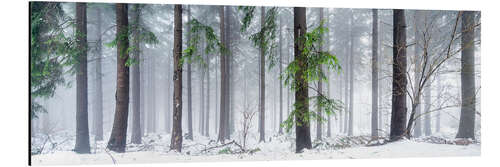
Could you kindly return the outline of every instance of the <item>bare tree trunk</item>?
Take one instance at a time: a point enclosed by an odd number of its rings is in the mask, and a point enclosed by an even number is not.
[[[354,84],[353,86],[355,73],[354,70],[354,48],[353,50],[354,44],[354,35],[353,30],[354,14],[351,8],[351,17],[349,22],[350,28],[350,52],[349,50],[350,56],[350,67],[349,65],[350,72],[349,85],[350,89],[349,96],[349,119],[348,132],[348,136],[352,136],[354,127],[353,126],[354,118],[353,114],[354,110],[353,100],[354,102]]]
[[[372,137],[378,137],[378,83],[378,13],[377,9],[372,9],[372,15],[373,19],[372,28],[372,103],[371,124],[371,133]]]
[[[132,96],[133,106],[133,120],[132,131],[131,142],[135,144],[140,144],[141,142],[142,134],[140,124],[141,115],[140,114],[140,63],[132,64],[132,92],[133,98]],[[140,24],[140,7],[137,3],[133,7],[133,15],[134,22],[132,27],[134,51],[133,49],[133,57],[137,62],[140,61],[140,45],[138,27]]]
[[[175,5],[174,10],[174,48],[173,52],[174,56],[174,74],[173,79],[174,83],[173,116],[173,122],[171,142],[170,149],[172,150],[176,150],[177,152],[181,152],[183,139],[182,136],[182,66],[181,62],[182,52],[182,5]]]
[[[126,64],[129,57],[127,50],[129,48],[129,44],[128,35],[123,35],[128,33],[128,8],[127,4],[116,4],[116,19],[117,29],[116,33],[117,45],[117,77],[116,100],[116,108],[112,131],[107,147],[110,150],[117,152],[125,152],[126,141],[127,133],[127,124],[129,101],[129,68]]]
[[[279,126],[279,130],[278,132],[280,135],[283,134],[283,127],[282,129],[281,124],[283,121],[283,85],[281,80],[278,80],[279,88],[279,120],[278,124]],[[282,39],[283,41],[282,34],[282,30],[283,24],[282,17],[279,16],[279,44],[278,42],[279,48],[279,73],[280,75],[283,71],[282,69],[283,64],[283,60]]]
[[[209,130],[210,130],[210,95],[210,62],[208,54],[206,57],[207,62],[206,75],[207,84],[206,95],[206,112],[205,131],[205,135],[208,136],[209,136],[210,132]]]
[[[205,90],[204,84],[205,74],[205,70],[202,65],[199,66],[200,74],[200,111],[200,118],[199,125],[200,133],[203,135],[205,135],[205,110],[205,103],[204,105],[205,99],[204,101],[205,95],[204,96]]]
[[[414,90],[415,90],[419,89],[419,85],[421,76],[421,63],[422,65],[421,59],[421,55],[420,41],[422,40],[420,34],[420,26],[418,25],[422,24],[422,15],[421,11],[415,11],[415,43],[414,47],[415,61],[415,71],[414,76],[415,80],[414,84]],[[422,133],[421,121],[420,117],[412,121],[415,121],[415,126],[414,131],[413,133],[415,137],[420,137]],[[416,115],[420,115],[421,113],[421,105],[419,101],[416,105]]]
[[[263,44],[264,46],[263,40],[261,40],[260,47],[259,71],[259,123],[259,142],[265,142],[265,58]],[[265,8],[261,6],[261,31],[262,31],[265,24]]]
[[[393,79],[392,84],[393,88],[392,93],[392,108],[391,121],[390,140],[397,140],[402,138],[406,131],[406,121],[407,117],[406,94],[407,79],[406,74],[407,63],[406,52],[406,26],[405,15],[404,10],[398,9],[393,9],[393,26],[394,30],[393,35]]]
[[[424,130],[425,136],[430,136],[432,132],[431,131],[431,119],[430,115],[431,105],[431,83],[429,82],[428,81],[427,86],[425,89],[425,93],[424,97],[425,105],[424,124]]]
[[[97,52],[96,67],[95,93],[94,118],[94,126],[93,131],[94,129],[95,140],[100,141],[104,140],[103,139],[103,107],[102,84],[102,37],[101,33],[102,33],[101,27],[102,23],[101,9],[100,7],[96,7],[97,23],[97,39],[96,48]]]
[[[305,71],[307,64],[306,65],[307,58],[302,53],[304,46],[303,41],[299,40],[305,35],[307,26],[306,21],[306,8],[302,7],[294,7],[294,51],[295,59],[298,63],[298,69],[296,73],[295,79],[296,89],[295,93],[296,107],[297,112],[295,116],[296,126],[296,152],[298,153],[303,152],[304,148],[308,149],[312,148],[310,132],[310,124],[308,120],[309,111],[308,94],[308,83],[304,76]]]
[[[220,97],[220,117],[218,141],[223,143],[226,138],[226,130],[227,126],[225,122],[226,122],[226,91],[225,84],[227,79],[226,76],[226,55],[228,55],[224,52],[221,52],[220,61],[221,80]],[[219,8],[220,26],[220,30],[221,42],[226,48],[225,35],[224,15],[224,6],[220,6]]]
[[[458,132],[456,138],[475,138],[475,124],[476,104],[476,100],[475,93],[476,95],[475,80],[475,69],[474,65],[475,65],[474,55],[475,51],[474,40],[474,27],[475,23],[474,18],[476,13],[472,11],[464,11],[462,15],[462,30],[461,47],[463,48],[461,58],[461,110],[459,127]]]
[[[78,57],[77,70],[76,79],[77,87],[76,97],[77,102],[76,121],[76,140],[75,144],[74,151],[78,153],[90,153],[89,135],[88,120],[88,102],[87,71],[87,13],[86,9],[87,7],[86,3],[76,3],[76,35],[79,52]]]
[[[349,67],[350,65],[349,60],[351,56],[348,56],[347,49],[344,45],[344,49],[346,54],[344,57],[344,65],[346,66],[346,70],[344,74],[345,78],[344,77],[345,85],[345,97],[344,103],[345,101],[344,112],[344,126],[343,133],[347,134],[348,129],[349,111],[349,99],[350,101],[349,94],[349,88],[350,90],[349,83],[349,76],[352,75]]]

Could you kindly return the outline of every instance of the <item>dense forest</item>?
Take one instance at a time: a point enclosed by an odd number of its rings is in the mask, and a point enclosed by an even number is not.
[[[186,161],[189,156],[245,155],[256,156],[260,159],[294,159],[318,156],[313,150],[326,152],[325,156],[336,157],[336,150],[352,150],[363,146],[375,150],[398,145],[409,146],[404,154],[395,149],[378,157],[405,156],[421,156],[411,149],[425,149],[429,155],[479,155],[481,142],[480,73],[481,14],[477,11],[455,11],[287,7],[257,6],[211,6],[199,5],[30,2],[30,139],[31,158],[36,164],[149,162],[156,157],[161,162]],[[101,155],[93,160],[70,161],[65,154],[74,156]],[[153,156],[149,154],[128,154],[147,152],[158,153]],[[221,157],[216,160],[234,159]]]

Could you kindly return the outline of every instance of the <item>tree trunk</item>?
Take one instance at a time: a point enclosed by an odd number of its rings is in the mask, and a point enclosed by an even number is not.
[[[132,131],[131,142],[135,144],[140,144],[141,142],[142,134],[140,124],[141,115],[140,114],[140,73],[139,69],[141,64],[137,63],[132,65],[132,92],[133,98],[132,96],[133,106],[133,120]],[[138,63],[140,60],[140,45],[138,27],[140,23],[140,7],[137,3],[133,7],[133,15],[134,22],[132,28],[134,49],[133,50],[133,57]]]
[[[299,40],[305,35],[307,26],[306,21],[306,7],[294,7],[294,52],[295,60],[297,60],[298,65],[298,69],[295,75],[296,88],[295,95],[295,99],[296,113],[295,118],[296,124],[296,152],[298,153],[303,152],[304,148],[308,149],[312,148],[310,132],[309,110],[308,93],[308,81],[304,77],[307,64],[306,65],[307,58],[302,53],[304,46],[303,41]]]
[[[96,67],[95,91],[94,120],[94,128],[93,128],[96,142],[97,141],[102,141],[103,139],[103,110],[102,77],[102,36],[102,32],[101,28],[102,22],[101,9],[100,7],[96,7],[97,23],[97,39],[96,48],[97,52]]]
[[[318,118],[316,121],[316,140],[321,141],[322,139],[322,111],[323,113],[322,108],[318,102],[317,106]],[[319,93],[323,93],[323,85],[321,77],[318,81],[318,91]],[[320,22],[323,20],[324,10],[323,8],[319,8],[319,20]],[[323,72],[323,65],[320,65],[319,67],[319,71]],[[323,45],[320,46],[320,51],[323,51]],[[320,39],[321,42],[323,40],[321,36]]]
[[[171,142],[170,149],[172,150],[176,150],[177,152],[181,152],[183,138],[182,137],[182,66],[181,62],[182,52],[182,5],[175,5],[174,12],[174,48],[173,52],[174,56],[174,74],[173,79],[174,83],[173,116],[173,122]]]
[[[431,83],[429,82],[428,81],[427,86],[425,89],[425,93],[424,97],[425,105],[424,124],[424,130],[425,136],[430,136],[432,132],[431,131],[431,119],[430,115],[431,105]]]
[[[393,73],[392,88],[393,86],[392,95],[392,112],[391,117],[390,140],[397,140],[402,138],[406,131],[406,121],[407,117],[406,94],[407,79],[406,74],[407,63],[406,52],[406,26],[405,15],[404,10],[398,9],[393,9],[393,29],[394,27],[393,36]]]
[[[354,35],[353,30],[354,18],[352,8],[351,10],[351,16],[349,24],[350,26],[350,52],[349,50],[350,56],[350,64],[349,69],[350,69],[349,88],[350,86],[349,95],[349,119],[348,132],[348,136],[352,136],[353,134],[353,129],[354,129],[353,125],[354,115],[353,117],[354,107],[353,103],[354,99],[354,84],[353,86],[355,73],[354,70],[354,48],[353,50],[354,44]]]
[[[226,91],[225,84],[227,79],[226,76],[226,54],[225,52],[221,52],[220,61],[221,80],[220,95],[220,114],[219,112],[220,117],[218,141],[223,143],[226,138],[226,129],[227,127],[225,123],[226,121]],[[221,43],[225,46],[223,47],[227,47],[225,41],[225,32],[224,27],[225,29],[224,20],[224,6],[220,6],[219,8],[220,26],[220,35]]]
[[[127,131],[127,124],[129,101],[129,68],[126,64],[129,57],[127,50],[129,47],[128,32],[128,8],[127,4],[116,4],[116,19],[117,29],[116,33],[117,45],[117,77],[116,100],[116,107],[112,131],[107,147],[110,150],[117,152],[125,152],[126,141]]]
[[[279,82],[279,120],[278,124],[279,126],[279,130],[278,132],[280,135],[283,134],[283,127],[282,129],[281,124],[283,121],[283,85],[280,79]],[[282,17],[280,17],[279,20],[279,44],[278,42],[279,48],[279,64],[278,62],[279,68],[279,73],[280,75],[283,71],[282,69],[283,63],[283,56],[282,51],[283,53],[282,46],[282,39],[283,41],[282,34],[282,28],[283,24]]]
[[[210,132],[210,112],[210,60],[208,55],[206,55],[207,64],[206,71],[206,79],[207,83],[206,96],[206,112],[205,131],[205,135],[208,136],[209,136]]]
[[[475,95],[476,91],[475,84],[475,69],[474,65],[475,65],[474,55],[475,51],[474,40],[474,22],[475,12],[471,11],[464,11],[462,15],[462,32],[461,45],[462,49],[461,54],[461,110],[459,127],[458,132],[456,138],[475,138],[475,127],[476,99]]]
[[[420,34],[420,26],[418,25],[422,24],[421,18],[421,11],[415,11],[415,43],[414,48],[415,60],[415,71],[414,76],[415,80],[414,84],[414,90],[415,90],[419,89],[419,85],[422,71],[421,53],[420,42],[422,40]],[[412,121],[416,122],[415,123],[415,127],[413,131],[413,135],[416,137],[420,137],[422,133],[421,120],[422,119],[418,118]],[[420,116],[421,112],[421,108],[420,99],[416,104],[416,110],[415,114]]]
[[[187,65],[187,78],[188,104],[188,133],[186,137],[187,139],[192,140],[193,140],[192,120],[192,79],[191,62],[188,62]],[[191,38],[190,31],[191,29],[189,23],[187,26],[188,35],[187,36],[187,42],[189,45]],[[191,12],[190,7],[189,5],[187,11],[188,17],[188,21],[192,20],[191,19]]]
[[[343,133],[347,134],[348,129],[349,111],[349,99],[350,101],[349,94],[349,77],[351,74],[350,68],[349,67],[350,65],[349,60],[351,56],[348,56],[347,46],[344,46],[344,53],[346,53],[344,57],[345,61],[344,65],[346,66],[346,70],[344,74],[345,75],[344,79],[345,83],[345,97],[344,103],[345,101],[344,112],[344,126]]]
[[[88,120],[88,97],[87,90],[88,92],[87,79],[87,13],[86,9],[87,7],[86,3],[76,3],[76,35],[78,48],[79,50],[77,59],[78,59],[77,67],[76,82],[77,87],[76,98],[77,102],[76,121],[76,139],[74,151],[78,153],[90,153],[89,135]]]
[[[261,39],[260,48],[259,71],[259,123],[259,142],[265,142],[265,59],[264,46],[263,48],[264,43]],[[262,32],[265,24],[265,7],[261,7],[261,30]],[[263,36],[260,38],[264,38]]]
[[[378,128],[379,130],[378,123],[378,13],[377,9],[372,9],[372,15],[373,19],[372,28],[372,103],[371,124],[371,133],[372,137],[378,137]]]

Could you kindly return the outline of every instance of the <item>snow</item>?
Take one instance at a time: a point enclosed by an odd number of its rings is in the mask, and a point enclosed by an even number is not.
[[[403,140],[378,146],[367,146],[364,144],[356,143],[356,140],[349,141],[345,136],[336,136],[326,139],[322,142],[313,142],[313,149],[305,151],[299,154],[295,153],[294,135],[290,134],[270,137],[268,141],[264,143],[259,143],[256,139],[248,141],[248,150],[261,149],[252,153],[245,153],[241,154],[235,153],[231,154],[223,152],[225,148],[234,151],[240,148],[235,145],[230,145],[205,151],[202,150],[221,144],[209,138],[196,134],[194,136],[194,141],[184,139],[182,153],[169,150],[170,138],[170,134],[149,134],[143,137],[143,144],[136,145],[131,143],[127,144],[127,153],[120,153],[110,152],[105,150],[106,140],[98,142],[91,143],[92,150],[92,154],[78,154],[71,151],[74,145],[74,137],[66,132],[51,136],[51,141],[55,143],[62,142],[54,147],[50,147],[47,145],[42,154],[32,156],[32,165],[101,164],[159,163],[192,162],[239,161],[300,160],[337,159],[380,158],[423,157],[475,156],[481,155],[481,143],[464,146],[447,144],[436,144],[428,143],[418,139],[407,140]],[[37,140],[33,140],[34,146],[42,141],[44,135],[39,135]],[[341,142],[346,142],[349,146],[343,149],[337,145]],[[238,139],[237,143],[241,143]]]

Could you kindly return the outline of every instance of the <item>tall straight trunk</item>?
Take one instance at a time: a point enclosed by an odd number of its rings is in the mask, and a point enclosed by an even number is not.
[[[96,48],[97,52],[96,67],[95,91],[95,95],[94,116],[94,128],[93,128],[96,142],[97,141],[102,141],[103,139],[103,96],[102,91],[103,93],[102,86],[102,34],[101,36],[102,31],[101,29],[102,23],[101,8],[97,6],[96,10],[97,20],[97,31],[96,29],[97,35],[97,39]]]
[[[210,62],[209,57],[207,54],[206,56],[207,65],[206,70],[206,79],[207,83],[206,96],[206,113],[205,118],[206,116],[205,127],[205,135],[208,136],[209,136],[210,132],[210,112]]]
[[[225,85],[227,78],[225,71],[226,73],[226,61],[227,55],[225,52],[221,52],[220,59],[221,82],[220,86],[220,114],[219,112],[220,117],[218,141],[223,143],[226,138],[226,130],[227,126],[225,122],[226,122],[226,107],[225,109],[226,103],[226,90]],[[220,35],[221,43],[225,46],[223,47],[227,47],[225,41],[225,36],[224,13],[224,6],[220,6],[219,8],[220,26]]]
[[[295,60],[297,61],[298,69],[295,75],[296,88],[295,93],[295,104],[297,112],[295,116],[296,126],[295,133],[296,131],[296,152],[298,153],[303,152],[304,148],[308,149],[312,148],[310,132],[309,110],[308,93],[308,81],[304,77],[307,67],[306,63],[307,59],[302,53],[304,46],[303,41],[299,40],[305,35],[307,26],[306,21],[306,8],[302,7],[294,7],[294,52]]]
[[[215,104],[215,112],[214,116],[215,118],[214,125],[215,123],[214,133],[216,134],[218,133],[219,123],[219,109],[218,105],[219,105],[218,101],[219,97],[219,87],[218,82],[219,84],[218,73],[218,57],[220,56],[216,56],[215,61],[215,100],[214,98]]]
[[[156,72],[156,56],[152,55],[151,58],[151,85],[150,89],[151,95],[150,93],[151,99],[151,124],[152,132],[156,132],[157,119],[156,100],[157,100],[156,95]]]
[[[199,126],[200,132],[203,136],[205,133],[205,110],[204,112],[205,108],[204,100],[205,96],[204,94],[205,92],[204,82],[205,76],[205,70],[204,70],[202,65],[201,64],[199,68],[200,72],[200,115]]]
[[[322,108],[318,102],[317,106],[318,118],[316,121],[316,140],[322,141],[322,119]],[[323,85],[321,77],[318,81],[318,91],[319,93],[323,93]],[[319,18],[320,22],[323,20],[324,10],[323,8],[319,8]],[[323,65],[320,65],[319,67],[319,71],[323,72]],[[321,44],[320,48],[320,51],[323,51],[323,46]],[[320,41],[324,40],[322,39],[324,38],[320,37]]]
[[[260,47],[259,71],[259,142],[265,142],[265,56],[264,49],[263,44],[264,46],[263,40],[261,40]],[[265,22],[265,7],[261,7],[261,31],[263,31],[263,29]],[[260,37],[263,38],[265,37]]]
[[[431,131],[431,118],[430,114],[431,106],[431,83],[429,82],[428,81],[427,86],[425,89],[424,101],[425,105],[424,123],[424,132],[425,136],[430,136],[432,132]]]
[[[146,115],[145,110],[146,109],[145,102],[145,83],[146,85],[145,78],[145,61],[144,56],[140,61],[139,59],[140,80],[141,84],[139,84],[140,88],[140,110],[141,114],[140,121],[140,127],[141,135],[142,137],[145,133],[145,125],[146,127],[145,119]]]
[[[384,24],[380,24],[379,27],[378,32],[379,30],[379,45],[378,47],[380,48],[379,61],[377,62],[379,67],[379,69],[381,69],[385,59],[384,58],[384,35],[385,37],[384,28]],[[382,99],[383,101],[383,93],[384,95],[383,89],[383,85],[385,85],[385,82],[382,82],[385,80],[380,79],[380,82],[383,84],[378,84],[379,93],[378,94],[379,104],[383,104]],[[383,111],[379,111],[378,114],[379,119],[378,120],[378,126],[381,131],[385,132],[385,127],[383,121],[384,120]]]
[[[171,139],[170,150],[176,150],[177,152],[181,152],[183,139],[182,136],[182,66],[181,62],[182,52],[182,5],[175,5],[174,10],[174,47],[173,51],[174,59],[174,74],[173,79],[174,83],[173,116],[173,122]]]
[[[439,111],[437,111],[436,116],[435,130],[436,132],[440,132],[441,127],[440,123],[441,125],[441,112]],[[437,89],[438,91],[442,90],[441,79],[442,79],[440,75],[438,75],[437,82],[438,86],[437,84]],[[440,99],[438,95],[437,97],[437,104],[441,104],[441,97]]]
[[[173,78],[172,80],[173,75],[171,75],[173,70],[173,66],[170,66],[170,62],[172,62],[168,56],[167,59],[166,57],[167,61],[166,67],[167,67],[166,73],[167,83],[165,86],[166,86],[166,107],[165,115],[166,131],[167,133],[171,133],[172,131],[172,118],[173,100],[173,96],[171,86],[173,82]]]
[[[280,79],[279,81],[278,79],[279,83],[279,122],[278,120],[279,129],[278,133],[281,134],[283,134],[283,128],[280,126],[283,121],[283,85]],[[283,53],[282,46],[282,39],[283,41],[282,34],[282,28],[283,24],[282,17],[280,17],[279,20],[279,44],[278,42],[279,48],[279,64],[278,62],[279,68],[279,74],[283,73],[282,72],[283,60],[283,56],[282,51]]]
[[[336,83],[334,82],[332,82],[331,73],[331,71],[330,70],[326,70],[327,81],[327,94],[328,98],[332,98],[332,92],[331,87],[332,83]],[[331,137],[331,115],[327,115],[327,137]],[[326,52],[330,52],[330,32],[327,32],[326,37],[326,41],[325,41],[327,49],[326,47]],[[330,24],[329,19],[329,13],[327,8],[326,13],[326,24],[325,24],[327,27],[328,28]]]
[[[372,28],[372,103],[371,124],[371,133],[372,137],[378,137],[378,128],[379,130],[378,123],[378,13],[377,9],[372,9],[372,15],[373,19]]]
[[[349,119],[348,132],[348,136],[352,136],[354,127],[353,126],[354,118],[353,114],[354,110],[353,99],[354,101],[354,84],[353,86],[354,80],[354,74],[355,74],[353,66],[354,66],[354,48],[353,50],[354,44],[354,40],[353,25],[354,19],[353,15],[354,15],[353,11],[351,9],[351,16],[349,24],[350,26],[350,49],[349,53],[350,59],[350,67],[349,65],[350,72],[349,85],[350,89],[349,96]]]
[[[349,88],[350,90],[349,83],[349,77],[351,74],[350,68],[349,67],[350,65],[349,60],[351,56],[348,56],[348,53],[349,54],[346,46],[344,46],[344,53],[346,53],[344,57],[344,65],[346,66],[346,70],[344,74],[345,88],[344,105],[345,103],[344,110],[344,126],[343,133],[347,134],[348,129],[349,111],[349,99],[350,101],[349,94]]]
[[[126,64],[129,57],[127,50],[129,47],[128,32],[128,8],[127,4],[120,4],[116,4],[116,20],[117,28],[116,32],[117,46],[117,77],[116,100],[116,107],[112,131],[107,147],[110,150],[117,152],[125,152],[126,141],[127,133],[127,124],[129,101],[129,68]]]
[[[475,95],[476,91],[475,84],[475,69],[474,65],[475,65],[474,55],[475,51],[474,40],[474,23],[475,12],[471,11],[464,11],[462,14],[462,29],[461,46],[463,50],[461,52],[461,108],[460,121],[458,131],[456,138],[470,138],[474,139],[475,137],[474,130],[475,132],[475,123],[476,103],[476,99]]]
[[[230,139],[231,129],[232,127],[231,122],[231,118],[233,114],[231,109],[230,107],[232,102],[231,91],[231,80],[232,76],[231,72],[232,56],[230,32],[231,16],[230,18],[231,8],[230,6],[226,6],[225,15],[226,22],[225,25],[225,45],[227,49],[227,53],[226,55],[227,57],[225,62],[226,64],[226,72],[227,78],[225,81],[226,87],[225,85],[226,92],[225,90],[226,95],[224,96],[226,96],[225,100],[226,100],[225,106],[226,114],[225,118],[227,119],[225,121],[226,125],[226,131],[225,135],[226,139]]]
[[[192,140],[193,140],[192,115],[192,79],[191,62],[188,62],[187,67],[187,78],[188,104],[188,133],[186,137],[187,139]],[[191,29],[190,25],[188,23],[187,28],[188,34],[187,38],[187,43],[189,43],[191,39],[190,31]],[[188,21],[192,20],[191,19],[191,12],[190,7],[189,5],[187,11],[188,17]]]
[[[88,118],[88,99],[87,70],[87,13],[86,9],[87,7],[86,3],[76,3],[76,35],[78,48],[79,50],[77,59],[78,59],[77,67],[76,82],[76,102],[77,106],[76,111],[76,140],[75,144],[74,151],[78,153],[90,153],[89,135]]]
[[[406,94],[407,80],[406,71],[407,67],[406,46],[406,27],[405,14],[404,10],[398,9],[393,9],[393,64],[392,97],[392,112],[391,117],[390,140],[396,140],[401,139],[405,135],[406,127],[407,115]]]
[[[131,142],[135,144],[140,144],[141,142],[142,134],[140,124],[141,115],[140,112],[140,65],[141,64],[137,63],[132,65],[132,92],[133,98],[132,96],[133,108],[133,120],[132,131]],[[134,51],[133,49],[133,57],[136,61],[140,61],[140,45],[138,27],[140,23],[140,7],[137,3],[133,7],[133,16],[134,22],[132,27]]]
[[[415,61],[415,71],[414,76],[415,80],[414,84],[414,90],[418,89],[421,76],[422,64],[420,56],[421,52],[420,43],[422,39],[421,40],[420,31],[420,27],[422,27],[418,25],[422,24],[422,15],[421,11],[415,11],[415,36],[414,55],[416,60]],[[416,137],[420,137],[422,134],[421,118],[418,118],[414,120],[415,122],[415,126],[413,134]],[[421,113],[421,104],[417,102],[416,111],[416,115],[420,115]]]

